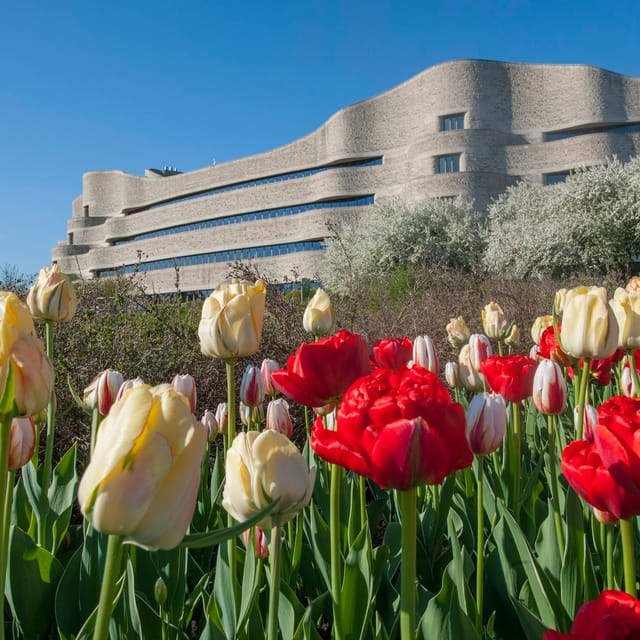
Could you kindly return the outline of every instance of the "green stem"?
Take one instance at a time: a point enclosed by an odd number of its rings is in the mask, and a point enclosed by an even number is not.
[[[100,594],[96,623],[94,631],[93,640],[107,640],[109,634],[108,630],[109,624],[114,607],[114,599],[116,582],[119,575],[123,552],[123,537],[115,535],[109,535],[104,572]]]
[[[548,429],[548,443],[549,463],[551,479],[551,493],[556,533],[558,543],[560,558],[564,557],[565,541],[564,530],[562,517],[560,509],[558,481],[556,470],[555,423],[555,416],[547,415]]]
[[[513,457],[513,501],[512,505],[514,518],[519,524],[520,500],[520,486],[521,464],[521,451],[522,441],[521,426],[520,403],[512,402],[513,429],[513,449],[512,453]]]
[[[4,593],[6,580],[7,566],[7,557],[5,551],[8,547],[8,527],[6,507],[7,495],[9,482],[8,461],[10,433],[12,418],[4,416],[0,420],[0,500],[2,500],[0,507],[0,513],[2,513],[4,518],[0,532],[0,551],[1,549],[0,559],[0,640],[4,640],[4,604],[5,600]]]
[[[52,472],[55,429],[55,385],[52,389],[48,405],[47,416],[47,427],[45,457],[42,475],[42,494],[47,496]],[[45,320],[46,353],[52,364],[53,362],[54,351],[53,346],[53,322],[50,320]]]
[[[484,506],[483,471],[484,459],[482,455],[477,458],[477,541],[476,596],[477,605],[476,626],[477,630],[482,636],[483,618],[484,586]]]
[[[279,599],[281,571],[280,567],[281,563],[281,526],[277,525],[272,528],[270,543],[269,542],[270,581],[269,605],[268,614],[268,640],[276,640],[278,635],[278,603]]]
[[[631,373],[633,382],[633,387],[631,397],[640,397],[640,380],[636,366],[635,354],[633,348],[627,351],[628,355],[629,363],[631,369]]]
[[[402,520],[401,531],[401,582],[400,605],[400,634],[401,640],[415,640],[416,634],[416,623],[415,619],[416,603],[416,549],[417,527],[417,511],[416,488],[405,491],[398,491],[398,498]]]
[[[578,392],[579,392],[577,405],[578,409],[577,425],[576,432],[577,439],[583,439],[584,417],[584,412],[585,400],[587,391],[590,372],[590,360],[585,357],[580,375],[580,382]]]
[[[634,541],[634,530],[632,517],[628,519],[621,519],[619,523],[620,527],[623,554],[624,576],[625,591],[634,598],[637,597],[636,582],[636,571]]]
[[[606,588],[610,590],[614,589],[614,565],[613,561],[614,539],[614,527],[610,525],[604,525],[606,530]]]
[[[333,634],[334,640],[341,640],[341,625],[340,594],[342,579],[341,533],[340,493],[342,478],[342,468],[336,464],[331,464],[330,493],[330,547],[331,569],[331,593],[333,608]]]
[[[226,366],[227,388],[228,420],[227,421],[227,448],[231,446],[235,437],[235,402],[234,369],[234,359],[230,358],[224,361]],[[238,602],[237,567],[237,549],[236,540],[233,536],[227,543],[229,564],[233,592],[234,594],[234,602]],[[227,513],[227,526],[230,527],[235,524],[232,516]]]
[[[367,511],[366,494],[366,478],[363,476],[359,476],[358,480],[359,482],[359,490],[360,510],[361,528],[364,528],[368,523]]]

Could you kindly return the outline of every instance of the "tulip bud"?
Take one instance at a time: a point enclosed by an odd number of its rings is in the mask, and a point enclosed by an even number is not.
[[[475,454],[484,455],[491,453],[499,447],[504,437],[506,426],[506,405],[503,397],[498,394],[484,392],[473,397],[466,414],[466,432],[470,447]]]
[[[574,288],[567,292],[565,299],[562,322],[561,347],[564,352],[576,358],[605,359],[614,353],[618,345],[619,330],[617,321],[608,301],[606,289],[602,287],[583,287]]]
[[[513,346],[519,343],[520,339],[520,330],[516,323],[512,324],[508,334],[505,338],[505,344]]]
[[[253,284],[245,280],[232,279],[220,285],[204,302],[198,333],[203,354],[211,357],[227,359],[253,355],[259,348],[264,317],[266,286],[262,279]]]
[[[187,399],[189,407],[192,413],[195,413],[197,401],[197,397],[196,384],[194,378],[188,374],[184,374],[182,375],[178,374],[173,377],[170,385]]]
[[[640,276],[632,276],[625,287],[626,292],[640,292]]]
[[[217,405],[215,413],[215,417],[218,428],[220,434],[226,434],[228,431],[228,405],[226,402],[222,402]]]
[[[226,511],[239,522],[244,522],[257,514],[274,501],[279,499],[273,510],[257,525],[265,529],[270,529],[274,526],[283,524],[292,519],[310,500],[315,480],[316,468],[309,470],[307,464],[295,445],[281,433],[271,430],[266,430],[260,433],[253,431],[238,433],[227,452],[224,490],[222,504]]]
[[[566,297],[568,290],[565,288],[560,288],[556,293],[554,299],[554,314],[560,315],[563,313],[566,301]]]
[[[15,470],[21,468],[31,460],[35,449],[36,431],[35,422],[32,417],[26,417],[22,418],[14,418],[11,423],[9,439],[8,470]]]
[[[415,338],[413,344],[413,362],[437,375],[439,372],[439,362],[435,346],[432,339],[427,335],[420,335]]]
[[[531,328],[531,336],[535,344],[538,345],[540,344],[540,338],[542,333],[545,329],[553,324],[553,316],[549,315],[543,315],[545,316],[540,316],[535,319]]]
[[[335,318],[334,311],[329,296],[322,288],[318,288],[313,296],[308,303],[303,316],[303,326],[306,331],[316,337],[325,337],[330,335],[334,332],[335,326]]]
[[[330,403],[318,407],[314,407],[313,410],[316,415],[322,416],[326,416],[335,411],[336,407],[336,402],[330,402]]]
[[[533,344],[529,352],[529,357],[535,360],[540,360],[542,357],[540,353],[540,348],[537,344]]]
[[[116,402],[120,400],[125,394],[128,390],[137,386],[145,385],[145,382],[139,377],[135,377],[137,378],[127,380],[122,383],[118,392],[116,396]]]
[[[447,362],[445,365],[445,379],[447,383],[450,387],[454,389],[458,388],[460,384],[459,377],[459,370],[458,363],[454,362]]]
[[[207,428],[209,442],[213,442],[219,433],[218,424],[216,420],[215,413],[207,408],[201,419],[202,424]]]
[[[278,394],[278,391],[274,387],[271,380],[271,374],[280,368],[278,362],[272,359],[265,358],[262,363],[261,368],[261,372],[263,380],[265,393],[272,397]]]
[[[629,292],[619,287],[615,292],[613,300],[609,301],[617,322],[619,331],[618,342],[618,346],[627,349],[634,349],[640,347],[640,291],[635,291]]]
[[[567,390],[565,380],[560,367],[556,362],[546,359],[542,359],[537,366],[533,381],[533,400],[535,405],[539,412],[545,415],[557,415],[561,413],[565,410],[567,402]]]
[[[154,585],[154,597],[156,604],[162,607],[166,601],[168,593],[168,590],[165,582],[161,576],[156,581]]]
[[[77,298],[75,289],[68,276],[61,272],[59,265],[55,264],[41,269],[34,284],[27,295],[27,304],[34,318],[38,320],[49,320],[55,322],[66,322],[71,320],[75,314],[77,307]]]
[[[497,339],[502,338],[505,331],[508,328],[509,324],[503,311],[499,304],[492,302],[486,305],[482,311],[482,323],[484,333],[487,337]]]
[[[285,399],[280,398],[269,402],[267,406],[266,417],[266,428],[279,432],[291,439],[293,432],[293,424],[288,410],[289,406]]]
[[[243,533],[243,540],[245,548],[249,549],[253,539],[253,548],[256,558],[263,559],[269,557],[269,547],[267,538],[263,529],[259,527],[253,527],[255,528],[245,530]]]
[[[482,363],[490,356],[493,355],[491,343],[486,335],[480,334],[472,334],[469,339],[469,355],[471,363],[476,370],[480,371]]]
[[[240,387],[240,399],[246,406],[253,407],[260,405],[264,401],[265,393],[264,384],[262,374],[260,369],[253,365],[248,365],[244,371]]]
[[[601,510],[589,505],[594,517],[600,522],[604,524],[610,525],[614,525],[618,524],[619,520],[614,515],[607,511]]]
[[[463,387],[470,391],[477,391],[483,388],[484,378],[480,370],[473,366],[470,355],[470,345],[466,344],[461,349],[458,360],[458,374],[459,380]]]
[[[462,316],[455,318],[451,318],[449,322],[446,326],[446,329],[448,340],[455,350],[460,350],[468,341],[470,336],[470,332]]]
[[[584,404],[583,431],[583,439],[589,442],[594,442],[593,429],[598,421],[598,413],[596,408],[589,404]],[[578,405],[574,409],[574,426],[577,430],[578,424]]]
[[[121,373],[115,370],[107,369],[99,374],[84,391],[83,398],[85,404],[91,409],[97,408],[102,417],[107,415],[111,407],[115,402],[123,382],[123,377]]]
[[[620,381],[621,393],[625,396],[630,398],[637,397],[638,393],[638,389],[636,389],[630,367],[627,360],[622,370]]]

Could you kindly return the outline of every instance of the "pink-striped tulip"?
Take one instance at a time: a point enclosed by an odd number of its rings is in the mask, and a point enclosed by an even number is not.
[[[281,398],[270,401],[267,406],[266,417],[266,428],[277,431],[291,439],[293,431],[293,426],[290,414],[288,408],[289,406],[286,400]]]
[[[22,467],[30,461],[34,453],[36,434],[35,422],[33,417],[25,417],[21,418],[14,418],[11,423],[9,439],[8,470],[15,470]]]
[[[427,335],[419,335],[414,339],[413,346],[413,352],[412,356],[414,364],[417,364],[437,375],[439,372],[439,362],[436,349],[432,339]]]
[[[207,408],[201,419],[202,424],[207,428],[208,434],[208,438],[209,442],[214,441],[217,436],[219,432],[218,424],[216,420],[215,413]]]
[[[222,402],[217,405],[215,413],[215,417],[218,427],[220,434],[226,434],[228,431],[228,405],[226,402]]]
[[[102,417],[107,415],[111,407],[115,403],[119,390],[123,383],[123,376],[119,371],[108,369],[98,375],[84,391],[83,399],[86,405],[92,409],[97,408]]]
[[[128,379],[123,382],[119,389],[116,397],[116,401],[120,400],[125,394],[129,389],[146,384],[140,377],[137,377],[132,379]]]
[[[268,541],[263,529],[259,527],[253,527],[255,528],[245,530],[243,534],[243,540],[245,548],[249,549],[251,542],[251,538],[253,538],[253,548],[256,558],[263,559],[269,557],[269,548]]]
[[[240,389],[240,399],[247,407],[256,407],[264,402],[265,393],[264,384],[261,369],[254,365],[248,365],[245,369],[242,379]]]
[[[537,366],[533,381],[533,400],[536,407],[540,413],[547,415],[557,415],[561,413],[565,410],[567,403],[567,392],[566,383],[560,366],[554,361],[547,359],[542,359]]]
[[[271,380],[271,376],[272,372],[277,370],[280,368],[278,362],[272,359],[265,358],[261,365],[261,372],[264,385],[265,394],[266,394],[272,397],[276,396],[279,392],[274,387]]]
[[[187,398],[190,409],[192,413],[195,413],[197,401],[196,383],[193,377],[188,374],[179,374],[174,376],[171,382],[171,386],[177,391]]]
[[[598,421],[598,412],[596,408],[589,404],[585,404],[584,407],[583,430],[583,439],[593,443],[594,438],[593,435],[593,429]],[[578,423],[578,409],[577,405],[574,409],[574,425],[577,430]]]
[[[469,339],[469,356],[471,364],[476,370],[481,371],[481,365],[489,356],[493,355],[492,348],[489,338],[485,335],[476,333],[471,335]]]
[[[506,426],[506,405],[504,399],[501,395],[487,392],[474,396],[466,412],[466,432],[470,447],[475,454],[484,455],[491,453],[499,447],[504,437]]]

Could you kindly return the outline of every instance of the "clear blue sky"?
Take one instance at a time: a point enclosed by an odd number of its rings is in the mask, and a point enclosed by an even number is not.
[[[94,170],[119,169],[141,175],[146,167],[170,165],[189,170],[274,148],[314,130],[340,108],[389,89],[434,64],[457,58],[478,58],[522,62],[585,63],[636,76],[640,75],[640,2],[636,0],[544,0],[536,1],[429,0],[377,2],[373,0],[237,2],[206,0],[75,2],[25,1],[4,3],[0,16],[0,219],[2,223],[0,266],[15,266],[21,273],[32,274],[50,262],[50,249],[65,236],[72,200],[80,194],[82,173]]]

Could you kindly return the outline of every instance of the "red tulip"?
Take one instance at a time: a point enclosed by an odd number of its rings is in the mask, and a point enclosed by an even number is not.
[[[482,364],[482,371],[488,384],[493,391],[503,396],[506,401],[519,402],[532,395],[533,381],[538,362],[527,356],[511,355],[509,356],[489,356]]]
[[[552,325],[545,328],[540,337],[539,349],[538,353],[540,357],[552,360],[565,367],[571,364],[572,358],[562,350],[556,339],[554,328]],[[561,325],[558,325],[558,333],[561,334]]]
[[[613,364],[621,360],[624,356],[624,349],[617,349],[611,356],[601,359],[591,359],[589,368],[590,372],[590,377],[593,381],[602,386],[607,386],[611,380]],[[574,371],[572,367],[567,367],[568,376],[573,379],[574,375]],[[582,369],[585,360],[580,358],[578,367]]]
[[[576,615],[569,633],[563,633],[549,629],[544,635],[543,640],[629,640],[640,637],[640,601],[625,592],[614,590],[610,590],[601,592],[597,599],[586,603],[581,607]]]
[[[356,379],[370,372],[371,366],[369,359],[367,343],[362,336],[341,330],[336,335],[310,343],[303,343],[294,354],[288,358],[286,369],[282,369],[272,372],[271,379],[274,387],[288,397],[304,405],[315,407],[323,406],[339,399]]]
[[[640,399],[615,396],[602,404],[598,410],[598,421],[593,430],[594,440],[603,463],[617,482],[629,491],[640,494]]]
[[[382,487],[406,490],[419,485],[441,483],[447,475],[472,463],[473,456],[466,439],[465,431],[466,425],[464,408],[452,400],[447,389],[437,376],[419,366],[395,370],[381,368],[355,382],[346,393],[338,410],[338,425],[335,431],[324,428],[321,417],[317,419],[312,432],[311,447],[320,457],[370,478]]]
[[[627,518],[640,514],[640,494],[630,492],[617,482],[603,463],[595,443],[584,440],[576,440],[564,448],[562,455],[562,471],[569,484],[584,500],[597,509],[608,512],[617,518]]]
[[[392,369],[397,369],[408,364],[412,357],[413,351],[413,343],[407,336],[401,339],[393,338],[380,340],[372,347],[372,360],[374,367],[378,367]]]

